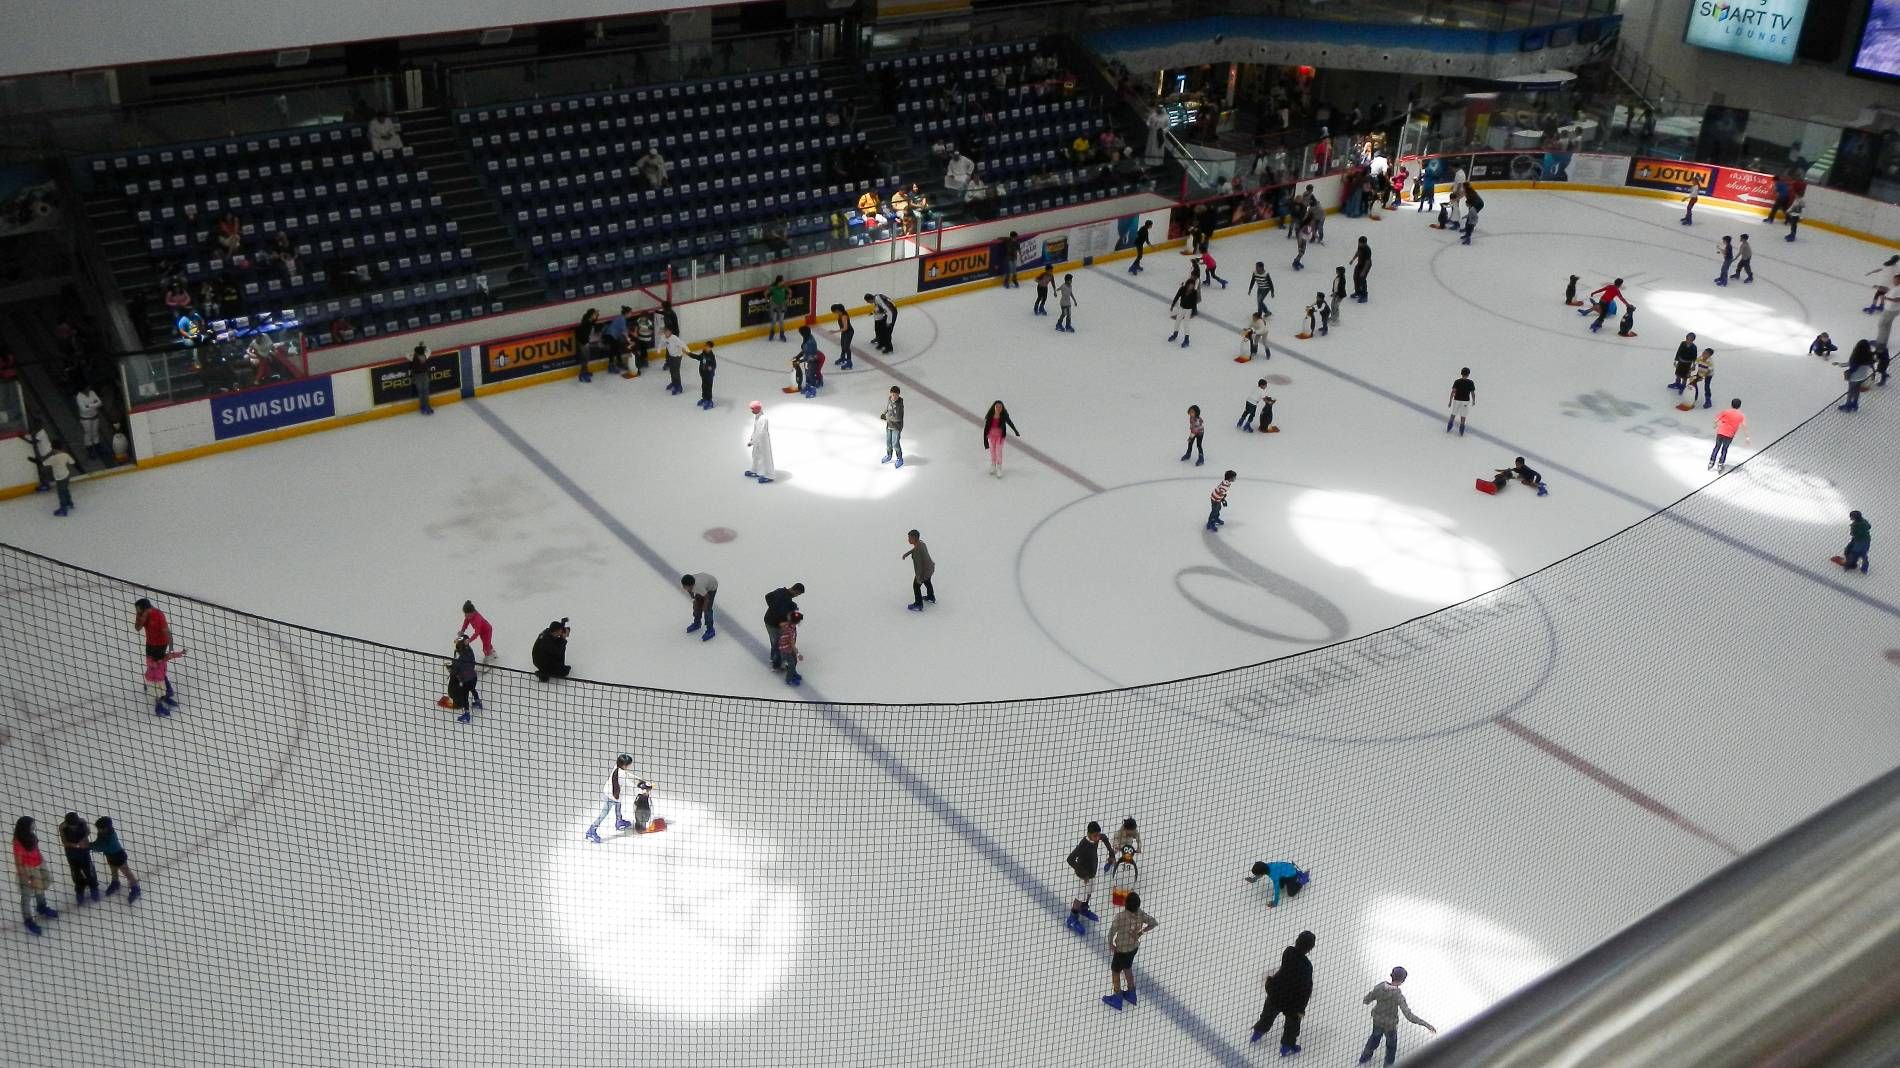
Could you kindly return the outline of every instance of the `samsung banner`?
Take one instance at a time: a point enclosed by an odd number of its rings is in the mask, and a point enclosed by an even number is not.
[[[1785,64],[1793,63],[1808,0],[1692,0],[1684,41],[1692,45]]]
[[[215,440],[222,440],[332,416],[335,412],[330,375],[321,375],[212,397],[210,401]]]

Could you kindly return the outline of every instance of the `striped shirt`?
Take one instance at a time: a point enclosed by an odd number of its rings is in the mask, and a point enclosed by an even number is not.
[[[1262,270],[1254,273],[1251,277],[1248,289],[1249,294],[1257,289],[1262,293],[1269,296],[1273,295],[1273,288],[1270,274]]]
[[[1223,504],[1227,501],[1229,490],[1232,484],[1230,480],[1223,480],[1213,491],[1210,498],[1212,503]]]

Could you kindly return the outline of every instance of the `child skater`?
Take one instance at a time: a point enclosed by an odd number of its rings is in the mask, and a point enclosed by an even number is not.
[[[1828,359],[1839,347],[1833,342],[1827,332],[1821,332],[1811,344],[1808,350],[1808,354]]]
[[[1126,1005],[1133,1006],[1138,1003],[1132,976],[1132,963],[1138,950],[1140,939],[1158,926],[1153,917],[1142,910],[1140,894],[1131,891],[1127,896],[1123,910],[1112,922],[1108,941],[1111,952],[1111,994],[1102,998],[1104,1003],[1119,1011]]]
[[[1059,310],[1058,322],[1055,327],[1059,331],[1074,332],[1072,317],[1073,309],[1077,304],[1073,291],[1073,274],[1064,274],[1062,283],[1057,291]]]
[[[1296,256],[1291,268],[1295,270],[1303,270],[1303,257],[1314,234],[1314,230],[1310,223],[1302,223],[1296,232],[1297,242]]]
[[[1871,314],[1881,311],[1885,300],[1891,288],[1888,284],[1876,284],[1871,302],[1862,311]],[[1889,258],[1881,265],[1867,272],[1866,276],[1887,273],[1900,263],[1900,254]]]
[[[1256,296],[1256,313],[1270,317],[1271,313],[1265,303],[1267,298],[1274,295],[1273,282],[1262,261],[1256,261],[1253,274],[1250,279],[1248,293]]]
[[[1342,303],[1347,291],[1346,286],[1345,267],[1337,267],[1330,296],[1330,318],[1333,323],[1340,321]]]
[[[482,708],[477,686],[478,675],[473,651],[466,637],[458,635],[455,640],[453,658],[448,666],[448,706],[458,711],[457,722],[466,724],[472,721],[471,708]]]
[[[1047,298],[1054,281],[1053,266],[1045,264],[1042,270],[1035,279],[1036,297],[1033,308],[1033,314],[1040,316],[1047,314],[1046,307]]]
[[[803,658],[797,647],[797,628],[803,617],[801,611],[792,611],[780,624],[777,645],[778,654],[785,667],[785,684],[796,687],[802,683],[802,676],[798,667]]]
[[[1696,407],[1696,396],[1702,396],[1702,408],[1712,408],[1713,348],[1704,348],[1694,363],[1693,372],[1687,381],[1687,402],[1678,406],[1682,410],[1690,410]]]
[[[1436,1035],[1436,1028],[1413,1013],[1399,988],[1406,981],[1408,974],[1404,967],[1396,967],[1391,970],[1389,980],[1378,983],[1364,998],[1362,1003],[1371,1005],[1372,1031],[1359,1059],[1358,1064],[1366,1064],[1371,1061],[1381,1041],[1385,1044],[1384,1063],[1389,1066],[1395,1062],[1397,1047],[1397,1024],[1401,1012],[1407,1020]]]
[[[90,850],[91,832],[87,823],[75,812],[68,812],[58,827],[58,832],[74,887],[76,906],[83,906],[89,902],[98,903],[100,896],[97,874]]]
[[[1249,360],[1265,351],[1265,358],[1270,358],[1270,351],[1267,346],[1268,328],[1265,318],[1260,311],[1254,311],[1248,324],[1241,332],[1249,347],[1248,354]]]
[[[1066,857],[1066,864],[1077,878],[1077,887],[1072,897],[1069,915],[1064,924],[1078,936],[1086,933],[1082,919],[1098,920],[1099,916],[1090,907],[1093,879],[1102,868],[1098,848],[1103,840],[1102,830],[1098,821],[1089,821],[1084,836]]]
[[[1718,275],[1714,281],[1717,286],[1726,287],[1728,283],[1731,268],[1735,255],[1732,238],[1727,235],[1723,235],[1718,244],[1718,253],[1721,258],[1721,265]]]
[[[1170,343],[1180,336],[1182,349],[1188,347],[1191,339],[1189,334],[1190,320],[1194,316],[1199,300],[1199,286],[1190,278],[1177,291],[1170,305],[1170,309],[1175,328],[1167,339]]]
[[[1204,269],[1203,285],[1213,282],[1218,282],[1223,289],[1227,288],[1228,281],[1220,277],[1217,272],[1215,260],[1203,244],[1200,256],[1200,262]]]
[[[1591,333],[1598,332],[1605,320],[1617,311],[1617,301],[1621,299],[1628,303],[1620,288],[1624,280],[1619,277],[1612,282],[1591,292],[1589,307],[1579,310],[1578,314],[1585,316],[1595,313],[1596,317],[1590,326]]]
[[[1203,466],[1205,461],[1204,450],[1204,424],[1199,405],[1190,405],[1187,410],[1189,435],[1186,448],[1180,460],[1184,462],[1199,449],[1199,458],[1195,460],[1195,466]]]
[[[1255,388],[1258,392],[1250,391],[1245,398],[1242,414],[1234,426],[1248,433],[1255,433],[1255,419],[1260,407],[1259,396],[1264,395],[1267,385],[1267,380],[1263,378],[1258,380]]]
[[[1695,193],[1691,193],[1686,202],[1684,215],[1678,223],[1685,226],[1692,225],[1692,217],[1693,211],[1699,199],[1699,194]]]
[[[482,658],[484,662],[492,661],[496,655],[492,640],[493,627],[476,608],[472,601],[465,600],[462,610],[464,614],[462,626],[457,632],[458,636],[468,635],[480,640],[482,647]]]
[[[102,816],[95,821],[94,826],[96,833],[89,849],[102,854],[107,862],[110,873],[109,883],[104,892],[107,897],[118,892],[122,876],[129,885],[127,901],[128,905],[137,901],[143,895],[138,879],[129,865],[129,857],[119,838],[111,818]]]
[[[144,669],[143,677],[148,696],[154,699],[153,713],[162,718],[169,718],[179,707],[169,676],[169,662],[182,654],[174,651],[155,658],[148,658]]]
[[[1859,570],[1864,575],[1868,570],[1867,554],[1870,547],[1871,525],[1859,510],[1849,512],[1850,524],[1850,538],[1841,555],[1832,557],[1830,561],[1847,571]]]
[[[829,309],[835,316],[835,326],[839,336],[840,352],[837,364],[839,370],[853,370],[853,354],[852,345],[854,337],[854,330],[848,310],[842,303],[834,303]]]
[[[1326,336],[1329,331],[1329,324],[1331,317],[1331,313],[1328,296],[1322,292],[1316,292],[1315,299],[1315,307],[1318,320],[1318,336]]]
[[[1227,502],[1230,489],[1238,475],[1232,469],[1224,473],[1223,480],[1212,492],[1210,496],[1211,507],[1205,529],[1209,531],[1216,531],[1219,526],[1224,525],[1225,520],[1220,518],[1220,514]]]

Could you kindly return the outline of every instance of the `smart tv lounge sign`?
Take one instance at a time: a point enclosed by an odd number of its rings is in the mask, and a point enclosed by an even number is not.
[[[1784,64],[1792,64],[1808,0],[1693,0],[1684,39],[1688,44]]]
[[[330,375],[322,375],[214,397],[210,400],[215,440],[222,440],[333,416],[335,408]]]

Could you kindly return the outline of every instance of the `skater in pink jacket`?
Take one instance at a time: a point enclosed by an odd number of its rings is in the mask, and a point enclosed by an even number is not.
[[[482,646],[482,656],[484,660],[492,659],[495,654],[492,642],[492,624],[477,610],[472,601],[465,601],[462,607],[464,618],[461,628],[457,632],[458,637],[470,635],[479,640]]]

